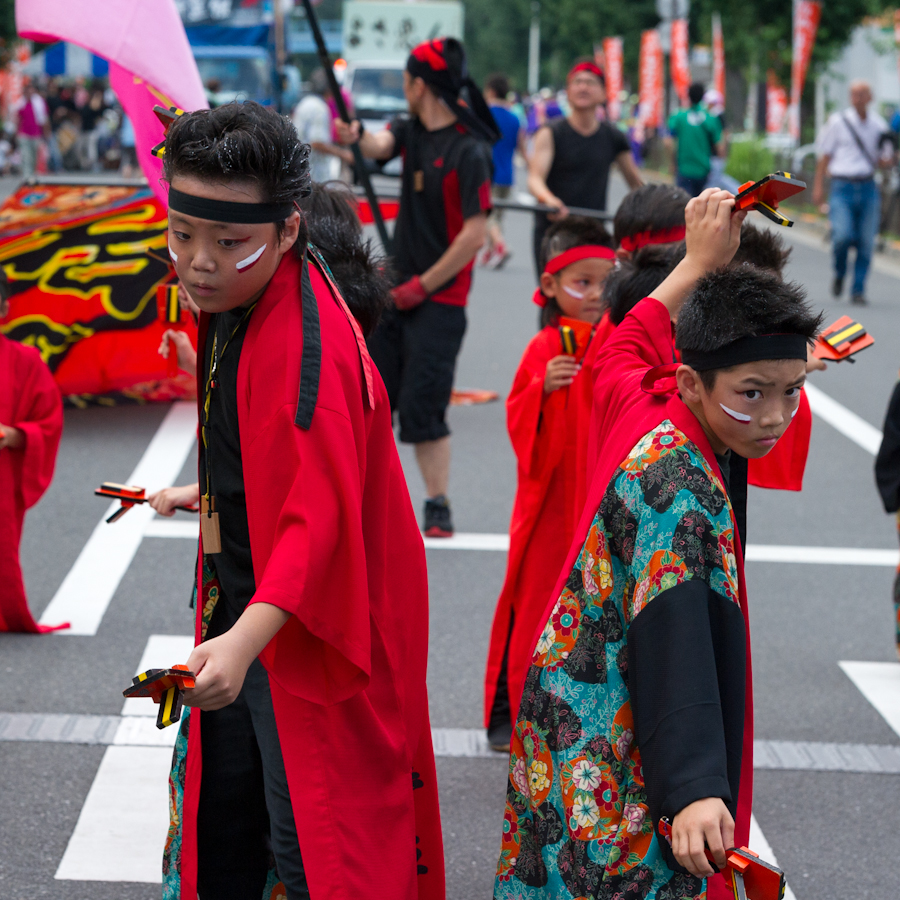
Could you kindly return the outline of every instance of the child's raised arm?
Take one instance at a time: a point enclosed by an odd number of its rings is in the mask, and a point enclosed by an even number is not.
[[[741,227],[748,211],[734,212],[734,196],[727,191],[710,187],[689,202],[685,210],[686,236],[686,256],[651,295],[668,309],[672,320],[676,320],[682,306],[698,280],[708,273],[728,264],[739,247]]]

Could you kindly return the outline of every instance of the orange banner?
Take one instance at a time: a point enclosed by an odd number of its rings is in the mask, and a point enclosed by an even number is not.
[[[779,134],[783,132],[787,115],[788,97],[785,88],[779,83],[773,70],[769,70],[767,74],[766,99],[766,130],[768,134]]]
[[[164,359],[157,353],[166,325],[157,317],[156,288],[173,277],[166,244],[167,212],[148,188],[90,185],[25,185],[0,206],[0,262],[11,284],[10,311],[0,323],[0,330],[9,338],[38,348],[64,395],[77,406],[104,398],[101,403],[189,398],[194,392],[194,379],[183,373],[169,380]]]
[[[639,72],[640,123],[646,128],[658,128],[662,126],[663,110],[663,53],[658,32],[654,29],[642,31],[640,51]]]
[[[607,97],[607,108],[608,116],[611,121],[617,121],[621,115],[619,96],[623,88],[623,39],[619,37],[609,37],[603,39],[602,44],[606,67],[605,69]]]
[[[794,141],[799,143],[800,135],[800,105],[803,88],[813,49],[817,30],[821,16],[822,4],[816,0],[800,0],[794,4],[793,31],[793,48],[791,82],[791,98],[789,112],[789,132]]]
[[[688,106],[688,91],[690,84],[690,72],[688,56],[688,46],[689,42],[688,29],[688,21],[684,19],[674,19],[671,24],[670,72],[673,86],[682,106]]]
[[[724,102],[726,90],[726,75],[724,41],[720,13],[713,13],[712,22],[713,79],[713,88],[721,94]]]

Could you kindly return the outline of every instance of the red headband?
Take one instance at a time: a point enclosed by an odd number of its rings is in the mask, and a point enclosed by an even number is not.
[[[553,275],[557,274],[566,267],[583,259],[594,258],[615,260],[615,252],[610,248],[600,245],[581,245],[569,249],[549,260],[544,268],[544,272]],[[533,296],[533,302],[537,305],[543,307],[547,299],[538,287]]]
[[[650,230],[633,235],[629,235],[623,238],[620,243],[620,248],[631,253],[647,245],[675,243],[684,240],[686,231],[685,226],[677,226],[672,228],[655,231]]]
[[[605,75],[602,69],[597,65],[590,61],[584,61],[574,65],[569,72],[567,76],[567,81],[571,79],[576,73],[584,71],[594,75],[605,83]]]

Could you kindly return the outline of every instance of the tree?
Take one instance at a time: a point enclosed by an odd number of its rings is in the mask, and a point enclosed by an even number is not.
[[[17,39],[15,20],[15,0],[0,0],[0,67],[5,66],[9,60],[14,45]]]

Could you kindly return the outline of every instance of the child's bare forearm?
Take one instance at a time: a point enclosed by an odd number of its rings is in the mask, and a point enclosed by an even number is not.
[[[269,603],[262,602],[249,604],[229,633],[239,645],[248,665],[255,659],[289,619],[291,614]]]

